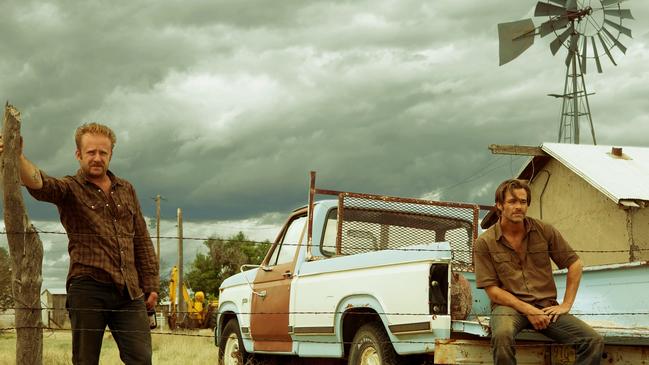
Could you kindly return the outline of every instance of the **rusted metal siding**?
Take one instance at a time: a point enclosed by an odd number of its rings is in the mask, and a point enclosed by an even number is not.
[[[262,268],[258,270],[253,285],[253,290],[250,320],[250,333],[253,340],[254,351],[283,352],[291,352],[293,347],[289,326],[290,290],[295,271],[297,257],[301,246],[305,243],[299,238],[297,243],[291,242],[284,242],[287,232],[292,223],[297,221],[308,211],[304,208],[295,211],[288,220],[262,264]],[[268,261],[273,258],[274,251],[282,248],[281,243],[297,246],[293,247],[288,246],[290,250],[294,250],[293,258],[290,262],[274,264]],[[304,237],[304,230],[307,226],[304,225],[298,237]]]
[[[488,340],[438,340],[435,347],[434,364],[456,365],[493,364],[490,344]],[[517,364],[522,365],[574,365],[575,351],[571,347],[548,344],[542,344],[526,342],[519,342],[516,350],[517,356]],[[628,346],[606,345],[601,363],[611,365],[644,365],[649,364],[649,347]]]
[[[290,279],[283,278],[281,273],[287,270],[292,270],[293,264],[292,264],[278,265],[274,267],[274,271],[268,272],[261,270],[258,271],[258,275],[253,285],[253,290],[258,293],[265,293],[264,297],[253,294],[250,332],[254,342],[254,351],[290,352],[292,349],[292,340],[289,334],[289,315]]]

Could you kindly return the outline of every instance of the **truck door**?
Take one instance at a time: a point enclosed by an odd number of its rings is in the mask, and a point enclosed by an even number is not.
[[[305,244],[306,210],[302,210],[293,214],[288,220],[258,272],[253,284],[254,295],[252,299],[250,331],[254,346],[254,351],[292,352],[292,340],[289,334],[289,308],[291,283],[294,273],[297,255],[300,245]]]

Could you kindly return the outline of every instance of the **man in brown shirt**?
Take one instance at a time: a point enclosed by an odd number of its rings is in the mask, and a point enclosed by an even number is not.
[[[475,242],[474,258],[477,287],[485,290],[491,301],[492,311],[490,322],[494,365],[515,364],[515,337],[522,329],[533,328],[560,343],[574,345],[576,352],[576,365],[600,365],[603,348],[603,339],[591,327],[569,313],[575,300],[582,272],[582,262],[558,231],[550,225],[526,216],[532,193],[527,183],[521,180],[512,179],[502,182],[496,191],[495,200],[499,221],[482,234]],[[557,293],[550,259],[561,269],[567,268],[566,289],[562,303],[557,302]]]
[[[20,159],[21,178],[31,195],[38,200],[54,203],[59,210],[60,218],[69,238],[68,250],[70,257],[70,263],[67,281],[67,305],[71,320],[73,339],[73,364],[98,364],[105,327],[109,327],[120,351],[120,358],[127,364],[151,364],[152,351],[147,309],[152,309],[156,305],[159,285],[158,263],[133,186],[127,181],[116,176],[108,169],[116,140],[114,132],[106,126],[95,123],[81,125],[76,131],[75,138],[77,148],[75,154],[81,167],[75,175],[59,179],[48,176],[21,154]]]

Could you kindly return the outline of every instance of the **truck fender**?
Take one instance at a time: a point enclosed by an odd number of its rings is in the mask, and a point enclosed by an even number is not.
[[[378,317],[381,321],[383,327],[391,341],[395,341],[399,340],[388,330],[388,321],[383,307],[377,298],[368,294],[356,294],[342,298],[336,308],[335,323],[337,339],[343,342],[350,342],[352,339],[345,339],[344,334],[343,321],[344,315],[354,311],[363,312],[373,311],[377,314],[374,318]],[[368,322],[373,317],[367,316]]]
[[[239,309],[235,303],[231,301],[227,301],[222,303],[219,303],[219,307],[217,320],[214,332],[215,344],[218,348],[218,343],[223,327],[227,324],[222,320],[226,316],[232,316],[236,317],[240,325],[243,323],[242,318],[243,314],[241,314]],[[253,352],[253,344],[251,339],[248,334],[248,336],[243,335],[243,330],[242,333],[242,341],[244,345],[246,352],[251,353]]]

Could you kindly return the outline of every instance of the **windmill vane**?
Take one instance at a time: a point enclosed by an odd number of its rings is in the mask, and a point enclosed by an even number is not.
[[[536,27],[532,18],[498,24],[499,42],[499,62],[503,65],[515,59],[533,45],[536,36],[543,37],[551,35],[555,38],[550,43],[550,51],[554,56],[563,48],[567,50],[565,61],[566,73],[563,94],[548,94],[563,100],[558,142],[580,144],[580,121],[588,122],[593,144],[597,144],[588,98],[592,93],[587,93],[584,76],[587,72],[588,60],[593,60],[599,74],[603,72],[601,59],[605,56],[613,65],[617,66],[613,53],[615,49],[625,55],[627,48],[621,41],[622,36],[632,37],[631,29],[622,24],[626,20],[634,20],[630,10],[622,8],[621,4],[627,0],[549,0],[536,2],[534,17],[544,17],[548,18]]]

